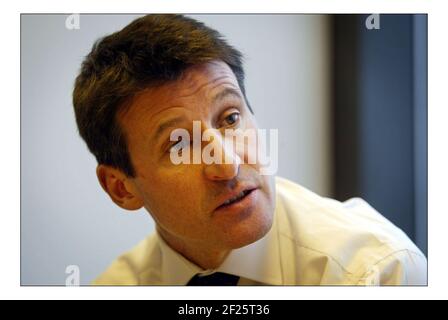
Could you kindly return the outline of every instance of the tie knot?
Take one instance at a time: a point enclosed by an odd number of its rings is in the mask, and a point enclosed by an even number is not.
[[[236,286],[240,278],[237,276],[221,272],[217,272],[210,275],[204,276],[197,274],[187,283],[187,286]]]

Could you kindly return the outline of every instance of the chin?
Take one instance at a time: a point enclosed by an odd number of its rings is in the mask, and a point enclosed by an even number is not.
[[[258,215],[255,219],[249,219],[243,223],[236,226],[229,232],[224,235],[225,237],[224,241],[226,244],[226,246],[232,249],[237,249],[251,244],[259,240],[265,236],[270,230],[272,226],[273,222],[273,212],[268,211]]]

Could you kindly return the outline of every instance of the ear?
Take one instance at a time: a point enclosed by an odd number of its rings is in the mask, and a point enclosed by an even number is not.
[[[98,179],[103,189],[117,205],[126,210],[139,210],[143,205],[143,201],[133,181],[122,172],[119,170],[109,166],[100,164],[97,167],[96,171]]]

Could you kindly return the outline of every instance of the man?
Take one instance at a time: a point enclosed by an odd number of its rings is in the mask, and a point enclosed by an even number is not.
[[[345,203],[323,198],[287,180],[262,174],[262,163],[248,161],[251,155],[247,149],[225,148],[225,133],[229,130],[256,130],[257,126],[245,92],[242,56],[215,31],[192,19],[177,15],[149,15],[136,20],[122,30],[98,41],[83,63],[80,74],[76,79],[73,100],[79,132],[98,161],[97,175],[102,187],[116,204],[127,210],[146,209],[155,221],[156,232],[113,263],[94,283],[98,285],[367,285],[371,284],[392,285],[401,284],[422,285],[426,284],[426,258],[401,230],[395,227],[361,199],[353,199]],[[172,156],[189,154],[208,145],[208,141],[218,148],[213,151],[229,161],[202,161],[194,163],[175,163]],[[190,143],[173,138],[173,132],[179,129],[191,132],[195,122],[200,124],[200,132],[212,132],[213,139]]]

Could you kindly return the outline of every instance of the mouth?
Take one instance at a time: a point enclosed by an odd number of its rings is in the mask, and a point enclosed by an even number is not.
[[[216,208],[216,210],[226,209],[244,201],[246,198],[250,197],[251,194],[257,190],[257,188],[251,188],[242,191],[232,196],[221,204],[221,205]]]

